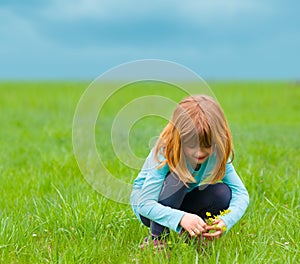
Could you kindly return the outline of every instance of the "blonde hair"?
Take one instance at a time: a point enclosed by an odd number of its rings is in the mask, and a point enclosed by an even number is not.
[[[174,111],[170,121],[160,135],[155,147],[155,158],[159,161],[158,155],[163,155],[166,159],[160,163],[158,168],[168,164],[171,171],[178,175],[179,179],[186,184],[195,181],[188,169],[184,153],[181,145],[196,139],[201,147],[212,147],[216,157],[216,161],[209,178],[211,183],[215,183],[223,178],[225,174],[225,167],[230,155],[232,162],[234,155],[231,133],[223,111],[217,102],[212,98],[206,95],[195,95],[183,99],[179,104]]]

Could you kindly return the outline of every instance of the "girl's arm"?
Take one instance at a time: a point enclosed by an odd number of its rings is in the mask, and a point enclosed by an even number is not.
[[[225,215],[226,216],[219,217],[225,222],[227,229],[227,231],[242,217],[246,210],[248,206],[249,202],[249,196],[247,191],[243,183],[231,163],[230,163],[226,165],[226,171],[224,179],[223,177],[223,182],[228,185],[232,192],[232,196],[229,207],[230,213]]]
[[[158,199],[166,176],[169,171],[168,164],[159,169],[157,169],[158,162],[155,161],[153,150],[152,150],[146,160],[143,167],[135,181],[135,187],[134,194],[131,201],[134,208],[137,213],[151,220],[169,228],[177,232],[181,231],[180,221],[185,213],[179,210],[168,207],[158,203]]]
[[[184,214],[184,212],[158,203],[158,198],[165,179],[165,176],[168,171],[164,167],[158,170],[155,168],[152,169],[147,173],[145,181],[142,188],[139,192],[137,200],[137,212],[147,218],[164,226],[168,227],[177,232],[181,230],[180,222]]]

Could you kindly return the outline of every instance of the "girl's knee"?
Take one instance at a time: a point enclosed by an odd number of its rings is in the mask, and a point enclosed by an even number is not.
[[[140,218],[142,222],[145,226],[150,227],[150,219],[147,218],[141,215],[140,214]]]
[[[215,200],[219,202],[220,203],[224,203],[225,205],[229,204],[229,203],[231,199],[231,189],[224,183],[218,183],[214,185],[214,192]]]

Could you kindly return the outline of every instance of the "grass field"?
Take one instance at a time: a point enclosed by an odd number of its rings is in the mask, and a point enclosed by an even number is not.
[[[211,82],[210,85],[222,106],[230,124],[233,135],[236,155],[234,163],[250,194],[250,205],[244,217],[221,239],[211,243],[197,252],[195,244],[185,244],[175,233],[171,234],[172,247],[156,255],[151,249],[140,250],[139,245],[147,234],[147,229],[136,220],[130,206],[116,203],[105,198],[90,186],[79,171],[73,152],[72,141],[72,122],[77,103],[88,84],[71,82],[1,82],[0,87],[0,175],[1,179],[0,222],[0,263],[258,263],[299,263],[300,255],[300,199],[299,195],[300,167],[300,85],[283,82],[250,82],[246,83],[230,82],[223,83]],[[138,171],[127,167],[120,163],[110,148],[109,139],[96,130],[97,143],[107,168],[114,174],[131,183]],[[137,123],[130,142],[138,155],[145,156],[148,151],[148,144],[144,144],[145,139],[157,134],[163,125],[163,121],[149,118],[145,121],[146,127]],[[119,101],[117,101],[108,106],[104,115],[107,120],[104,124],[104,129],[109,130]],[[115,100],[129,100],[140,94],[131,92],[120,95]],[[168,91],[161,87],[161,92],[168,97]],[[171,95],[176,99],[182,96],[176,92]]]

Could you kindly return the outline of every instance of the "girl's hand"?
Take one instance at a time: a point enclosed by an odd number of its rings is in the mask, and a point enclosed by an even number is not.
[[[188,231],[191,236],[195,236],[205,232],[207,231],[207,225],[202,219],[202,218],[197,215],[188,213],[185,213],[180,222],[180,225],[187,231]]]
[[[223,234],[226,229],[226,225],[224,221],[220,219],[219,219],[215,221],[213,225],[207,226],[206,231],[213,230],[216,232],[208,233],[210,232],[203,233],[203,237],[207,238],[208,240],[212,240],[220,238]]]

